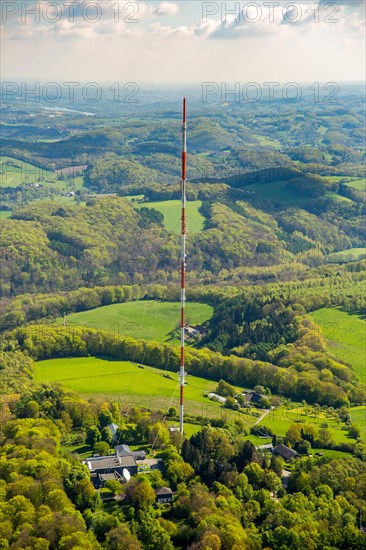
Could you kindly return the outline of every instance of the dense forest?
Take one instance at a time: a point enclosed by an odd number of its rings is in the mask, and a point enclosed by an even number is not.
[[[179,239],[165,230],[162,218],[145,208],[137,210],[128,199],[116,197],[90,199],[86,205],[60,205],[50,202],[36,202],[16,210],[10,219],[2,223],[2,248],[3,270],[1,285],[2,297],[10,297],[16,294],[70,290],[83,286],[108,285],[148,282],[172,282],[177,280],[177,260],[179,253]],[[334,216],[331,203],[327,207],[327,211],[319,215],[303,209],[290,208],[272,215],[243,201],[231,199],[223,190],[220,198],[203,200],[201,210],[205,218],[206,229],[197,234],[191,234],[188,241],[189,275],[192,281],[206,280],[212,282],[216,279],[233,277],[242,268],[266,268],[292,264],[299,271],[327,263],[327,254],[363,245],[362,226],[362,205],[353,213],[345,213],[340,222]],[[199,193],[205,193],[206,184]]]
[[[59,388],[44,385],[40,388],[25,392],[22,400],[11,407],[16,418],[7,422],[1,434],[0,468],[1,488],[1,515],[0,540],[4,548],[119,549],[144,549],[167,548],[260,550],[266,548],[277,550],[343,549],[360,550],[366,547],[365,535],[358,528],[359,521],[365,510],[365,463],[358,459],[338,460],[303,458],[294,465],[287,489],[282,486],[280,477],[284,466],[282,459],[258,450],[237,431],[208,427],[185,441],[179,454],[176,445],[169,443],[169,433],[161,415],[137,408],[123,410],[117,403],[97,405],[83,401]],[[102,508],[101,496],[89,481],[89,471],[73,456],[63,450],[62,443],[73,426],[85,427],[87,439],[98,449],[109,448],[107,423],[112,420],[120,423],[120,436],[128,435],[131,441],[152,441],[164,464],[164,470],[138,476],[125,485],[113,480],[107,482],[103,496],[119,496],[106,513]],[[173,505],[156,505],[156,490],[168,486],[174,493]],[[309,427],[303,426],[304,438],[312,435]],[[292,428],[288,433],[288,440],[294,437]]]

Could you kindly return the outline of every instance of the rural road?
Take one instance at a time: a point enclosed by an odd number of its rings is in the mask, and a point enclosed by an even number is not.
[[[268,415],[271,410],[272,409],[266,409],[264,413],[257,419],[253,425],[254,426],[260,423],[263,418]]]

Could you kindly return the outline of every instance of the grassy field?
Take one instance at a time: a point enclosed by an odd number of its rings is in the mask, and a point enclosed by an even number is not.
[[[71,181],[73,191],[74,190],[80,190],[84,188],[84,177],[79,175],[75,175],[71,180],[66,180],[64,181],[60,180],[56,183],[61,187],[65,187],[66,188]]]
[[[356,315],[352,315],[337,308],[322,308],[310,314],[313,319],[320,327],[321,332],[327,343],[328,349],[335,357],[348,364],[357,372],[362,382],[366,382],[366,354],[365,350],[366,342],[366,322]]]
[[[346,263],[360,260],[366,257],[366,247],[361,247],[359,248],[355,248],[347,249],[334,253],[330,254],[327,258],[328,261],[332,263]]]
[[[31,184],[40,183],[41,185],[45,185],[49,184],[57,188],[62,192],[66,191],[70,185],[73,190],[81,190],[84,185],[84,180],[83,176],[77,175],[71,180],[63,180],[58,178],[58,174],[52,171],[44,169],[20,160],[4,156],[0,156],[0,186],[9,187],[16,187],[25,184]],[[67,197],[58,197],[61,199],[67,199]]]
[[[366,441],[366,406],[357,406],[359,407],[355,407],[351,408],[351,416],[352,422],[359,425],[361,429],[361,436],[364,441]]]
[[[336,176],[327,176],[327,179],[331,181],[335,181],[342,184],[353,188],[358,190],[365,191],[366,191],[366,179],[361,177],[353,177],[338,175]]]
[[[347,197],[340,195],[333,191],[327,190],[324,196],[327,198],[335,200],[338,202],[342,202],[353,203],[353,201]]]
[[[133,202],[139,202],[143,201],[144,197],[144,195],[142,194],[138,195],[128,195],[125,197]]]
[[[141,203],[135,206],[140,207],[146,207],[153,208],[161,212],[164,216],[164,224],[167,230],[173,233],[180,234],[180,228],[181,202],[178,200],[168,200],[165,201]],[[205,219],[199,211],[202,204],[198,199],[197,201],[187,201],[186,207],[187,219],[187,227],[188,233],[197,233],[203,230]]]
[[[324,456],[333,460],[344,459],[345,457],[349,457],[353,456],[352,453],[341,451],[331,449],[315,448],[317,449],[313,449],[312,453],[314,454],[318,452],[322,452]]]
[[[38,383],[44,380],[61,382],[67,388],[82,394],[92,393],[97,394],[110,393],[108,394],[139,395],[149,396],[153,399],[157,396],[173,397],[175,391],[178,398],[178,375],[154,368],[146,366],[142,369],[133,363],[106,358],[85,357],[87,358],[67,358],[42,361],[37,363],[35,371],[35,379]],[[209,391],[216,387],[217,383],[190,376],[187,378],[188,384],[186,390],[187,399],[206,403],[208,399],[203,396],[205,390]],[[166,379],[163,374],[171,376]]]
[[[171,333],[176,327],[180,319],[180,302],[135,301],[121,304],[114,304],[67,316],[66,322],[67,326],[74,325],[81,325],[114,332],[121,335],[127,335],[143,339],[174,342],[178,341]],[[207,304],[188,302],[186,306],[186,315],[190,325],[201,324],[212,316],[213,308]],[[58,318],[56,324],[63,324],[63,318]]]
[[[354,188],[355,189],[362,191],[366,191],[366,179],[364,178],[358,178],[356,179],[346,183],[346,185]]]
[[[301,406],[289,408],[283,406],[270,412],[260,423],[256,425],[257,431],[256,435],[250,435],[249,438],[255,445],[262,445],[271,442],[271,438],[265,438],[266,432],[263,426],[270,429],[279,436],[284,436],[291,425],[297,422],[302,422],[315,425],[319,429],[323,423],[327,424],[333,438],[336,443],[350,442],[355,441],[348,437],[347,430],[342,429],[342,425],[336,420],[322,411],[318,412],[311,407],[305,407]]]
[[[4,210],[0,210],[0,220],[4,220],[10,218],[12,211]]]
[[[190,437],[198,432],[203,429],[203,426],[198,424],[193,424],[185,421],[184,426],[184,432],[185,436],[189,438]],[[179,426],[179,422],[169,421],[168,420],[168,425],[176,427]]]
[[[256,134],[255,137],[255,138],[259,143],[262,146],[269,146],[274,148],[279,149],[281,148],[281,144],[278,140],[274,139],[275,140],[268,138],[268,137]]]
[[[145,406],[151,409],[158,409],[167,410],[169,406],[179,407],[179,393],[178,374],[147,366],[139,368],[137,364],[108,358],[82,357],[84,358],[67,358],[42,361],[36,363],[34,377],[37,382],[47,381],[60,383],[66,388],[87,397],[100,398],[104,401],[109,400],[123,399],[124,403],[132,405]],[[185,389],[185,403],[186,413],[210,417],[241,418],[253,424],[255,419],[251,416],[223,409],[219,404],[209,400],[203,393],[215,390],[218,383],[189,375],[187,379],[187,385]],[[190,428],[192,433],[200,428],[194,425]]]
[[[59,382],[66,388],[76,392],[87,398],[99,399],[103,401],[123,400],[123,403],[167,411],[170,406],[179,407],[179,390],[178,377],[175,373],[147,366],[140,368],[137,364],[106,357],[84,357],[80,358],[66,358],[41,361],[36,363],[34,377],[36,382]],[[314,424],[319,427],[326,421],[336,443],[351,441],[336,420],[322,411],[316,412],[313,408],[300,406],[291,408],[282,407],[270,412],[258,425],[258,435],[247,436],[254,444],[260,445],[271,441],[260,436],[266,436],[265,425],[279,436],[284,436],[288,429],[296,420]],[[236,412],[225,409],[218,403],[209,400],[204,394],[216,389],[216,382],[188,375],[185,391],[186,414],[199,415],[208,418],[221,418],[229,420],[241,419],[249,429],[256,420],[259,411]],[[190,424],[188,419],[186,432],[188,436],[200,430],[202,426]],[[366,407],[352,409],[352,414],[361,415],[365,413]]]
[[[0,156],[0,186],[7,187],[16,187],[28,183],[55,183],[57,180],[57,176],[54,172],[37,167],[29,163],[16,159],[4,156]]]

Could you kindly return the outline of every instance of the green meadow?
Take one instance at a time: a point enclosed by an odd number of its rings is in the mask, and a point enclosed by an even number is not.
[[[41,185],[50,184],[54,187],[58,188],[61,192],[65,192],[68,188],[71,181],[73,190],[81,190],[84,185],[84,180],[83,176],[77,175],[69,181],[60,179],[57,173],[14,158],[4,156],[0,156],[0,186],[7,187],[15,187],[27,184],[31,184],[40,183]],[[68,202],[74,201],[74,198],[64,197],[56,197],[57,202],[63,201]]]
[[[0,220],[4,220],[10,218],[12,214],[12,211],[6,210],[0,210]]]
[[[164,216],[164,225],[167,230],[173,233],[180,234],[181,201],[177,200],[168,200],[166,201],[162,201],[141,203],[136,205],[137,208],[146,207],[153,208],[161,212]],[[187,229],[188,233],[198,233],[203,230],[205,219],[199,211],[202,204],[202,202],[198,200],[194,201],[187,201],[186,205],[187,223]]]
[[[0,156],[0,186],[7,187],[16,187],[28,183],[46,182],[47,183],[55,183],[57,179],[57,175],[53,172],[20,160],[4,156]]]
[[[342,175],[332,176],[328,175],[326,176],[327,180],[333,181],[361,191],[366,191],[366,180],[365,178],[361,178],[351,177]],[[332,158],[329,159],[332,160]]]
[[[67,388],[81,394],[110,394],[132,396],[138,395],[155,397],[156,396],[163,396],[172,398],[175,392],[179,395],[178,376],[174,373],[147,366],[141,368],[136,364],[111,358],[81,357],[79,358],[66,358],[41,361],[36,364],[35,375],[36,383],[44,380],[60,382]],[[212,391],[218,384],[198,377],[187,376],[186,398],[196,401],[206,402],[207,398],[203,396],[204,391]]]
[[[352,204],[353,202],[352,200],[347,197],[345,197],[336,193],[336,192],[329,190],[327,190],[324,195],[327,199],[328,198],[332,199],[338,202],[348,203]]]
[[[142,194],[138,195],[126,195],[128,196],[124,197],[133,202],[142,202],[144,198],[144,195]]]
[[[172,334],[180,320],[180,302],[135,301],[126,303],[109,305],[82,312],[70,314],[66,319],[67,326],[74,325],[80,325],[113,332],[122,335],[127,335],[146,340],[155,340],[173,343],[179,341]],[[188,302],[186,306],[186,318],[190,325],[198,325],[209,319],[213,313],[213,307],[203,303]],[[58,318],[56,324],[63,324],[64,319]]]
[[[253,441],[256,445],[264,444],[269,441],[262,438],[266,433],[262,426],[267,427],[280,436],[284,436],[291,425],[297,422],[303,422],[309,424],[314,424],[319,429],[323,423],[326,423],[336,443],[347,442],[353,441],[348,436],[346,430],[341,430],[338,421],[322,412],[318,412],[310,406],[305,407],[299,406],[300,407],[287,408],[283,406],[273,410],[256,425],[258,432]]]
[[[366,257],[366,247],[361,247],[359,248],[355,248],[347,249],[330,254],[327,258],[327,260],[333,263],[346,263],[360,260]]]
[[[322,334],[326,341],[328,349],[334,357],[352,366],[359,376],[362,382],[366,382],[366,322],[357,315],[350,314],[337,308],[323,308],[311,313],[313,320],[319,325]]]
[[[78,357],[47,360],[36,362],[34,376],[35,382],[58,382],[68,389],[88,398],[106,401],[120,400],[129,405],[145,406],[151,409],[167,410],[171,406],[179,407],[179,390],[178,375],[173,372],[142,365],[107,357]],[[267,427],[280,436],[284,436],[291,425],[297,421],[315,424],[319,429],[325,421],[336,443],[352,441],[336,420],[322,411],[317,412],[311,406],[287,408],[282,406],[268,413],[257,426],[257,434],[248,436],[256,446],[268,442],[265,438]],[[249,429],[263,412],[255,409],[244,412],[231,411],[222,407],[219,403],[210,400],[204,395],[216,389],[217,383],[203,378],[188,375],[185,390],[185,409],[187,415],[200,415],[207,418],[221,418],[229,420],[241,419]],[[365,413],[366,407],[352,409],[352,415],[361,416]],[[192,425],[189,429],[189,436],[200,429],[200,425]],[[361,417],[356,423],[361,423]]]
[[[179,391],[178,374],[147,366],[141,368],[136,364],[105,357],[81,357],[79,358],[66,358],[41,361],[36,363],[34,375],[35,381],[39,383],[47,381],[61,383],[66,389],[74,391],[84,396],[106,400],[122,398],[124,403],[156,409],[166,410],[170,406],[179,406]],[[185,398],[186,414],[196,414],[209,417],[215,417],[226,416],[234,419],[240,414],[240,418],[249,422],[254,423],[254,418],[247,414],[235,413],[223,408],[217,403],[208,399],[204,394],[215,390],[218,383],[197,377],[188,375],[185,390]]]
[[[354,424],[358,424],[360,426],[361,430],[361,436],[364,441],[366,441],[366,406],[357,406],[359,407],[355,407],[351,408],[351,419]]]
[[[366,189],[366,179],[364,178],[358,178],[346,183],[347,186],[352,187],[357,190],[364,191],[365,193]]]
[[[189,438],[199,432],[203,427],[202,425],[189,423],[190,422],[185,422],[184,425],[184,433],[187,438]],[[169,420],[168,425],[171,426],[177,427],[179,424],[179,422],[170,422]]]
[[[262,146],[267,146],[272,147],[276,149],[280,149],[281,147],[281,143],[276,139],[270,139],[269,137],[261,135],[255,134],[255,138],[259,143]]]

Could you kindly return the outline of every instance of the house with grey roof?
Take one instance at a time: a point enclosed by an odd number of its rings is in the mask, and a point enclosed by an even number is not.
[[[125,444],[120,444],[114,447],[117,456],[122,456],[131,455],[132,453],[129,446]]]
[[[116,446],[115,447],[116,455],[119,456],[125,456],[132,455],[137,460],[143,460],[147,457],[145,451],[141,450],[135,451],[131,451],[129,446],[125,444],[121,444]]]
[[[243,391],[242,394],[243,395],[245,399],[247,404],[259,404],[265,396],[254,391]]]
[[[275,456],[278,456],[282,458],[286,461],[288,461],[295,458],[299,456],[297,452],[294,450],[281,443],[276,446],[273,450]]]
[[[164,504],[171,503],[173,498],[173,493],[171,489],[167,487],[164,487],[157,490],[156,491],[156,499],[158,504]]]

